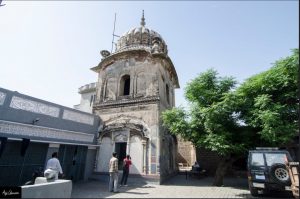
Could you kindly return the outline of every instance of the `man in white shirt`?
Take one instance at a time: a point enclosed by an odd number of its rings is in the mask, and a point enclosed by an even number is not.
[[[52,158],[48,160],[46,167],[46,170],[49,169],[53,171],[55,171],[55,180],[59,179],[58,178],[58,173],[63,174],[63,172],[59,161],[57,157],[58,157],[57,151],[56,153],[55,151],[52,155]]]

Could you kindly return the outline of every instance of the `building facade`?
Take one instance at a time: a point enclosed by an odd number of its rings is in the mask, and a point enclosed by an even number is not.
[[[179,88],[178,78],[173,64],[168,55],[167,46],[162,37],[156,32],[145,27],[145,20],[143,15],[140,26],[132,29],[119,38],[115,50],[112,54],[107,51],[101,51],[103,57],[101,61],[97,66],[92,68],[98,75],[98,80],[96,88],[96,98],[93,108],[93,113],[99,116],[103,122],[103,126],[101,126],[98,142],[100,146],[98,151],[96,171],[101,172],[108,172],[109,160],[113,151],[116,151],[120,161],[124,158],[126,154],[130,154],[133,164],[130,172],[145,177],[150,176],[155,177],[160,183],[173,173],[177,171],[176,157],[177,153],[177,140],[175,136],[170,135],[166,129],[162,126],[161,113],[165,110],[175,106],[175,96],[174,89]]]
[[[97,116],[73,109],[39,99],[10,90],[0,88],[0,186],[19,186],[32,179],[33,172],[38,169],[44,169],[46,162],[51,156],[53,152],[58,152],[61,165],[66,178],[74,181],[83,180],[87,180],[94,170],[97,145],[96,139],[101,119]]]

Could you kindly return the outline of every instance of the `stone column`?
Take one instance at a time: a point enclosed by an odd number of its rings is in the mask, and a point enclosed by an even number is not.
[[[127,143],[126,150],[126,154],[130,154],[130,130],[128,130],[127,133]]]
[[[60,144],[54,143],[50,143],[49,146],[47,153],[45,162],[44,167],[46,167],[47,162],[51,157],[52,159],[52,153],[55,152],[59,152],[59,150]],[[63,154],[58,154],[58,156],[62,155]],[[62,162],[61,163],[62,165]]]
[[[96,155],[98,150],[96,149],[99,147],[93,146],[88,146],[88,150],[86,156],[85,166],[84,175],[84,181],[87,181],[89,177],[93,172],[95,167],[95,161],[96,163],[95,159],[97,159]]]
[[[112,148],[113,150],[111,151],[115,152],[115,133],[113,132],[111,132],[111,139],[112,137],[111,142]]]
[[[142,141],[143,155],[143,173],[146,174],[146,145],[147,141],[143,139]]]
[[[97,144],[99,144],[96,150],[96,156],[94,164],[94,170],[95,172],[99,171],[99,166],[98,162],[100,158],[99,159],[100,153],[101,143],[99,140],[99,143]]]

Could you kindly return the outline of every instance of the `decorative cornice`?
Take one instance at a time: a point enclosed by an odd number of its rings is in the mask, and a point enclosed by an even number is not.
[[[90,69],[95,72],[100,72],[98,71],[103,70],[107,67],[112,64],[117,60],[119,60],[126,57],[133,57],[137,55],[140,56],[151,56],[151,53],[144,48],[143,48],[132,46],[132,48],[128,47],[129,48],[125,51],[119,51],[112,54],[111,55],[104,58],[101,61],[98,65]]]
[[[127,46],[123,47],[123,48],[116,52],[112,54],[112,55],[127,51],[142,50],[147,51],[145,52],[151,53],[151,46],[147,45],[136,44],[129,46]]]
[[[127,106],[135,104],[139,104],[144,103],[144,104],[155,103],[160,101],[160,98],[157,96],[153,97],[149,97],[140,99],[137,99],[121,100],[115,101],[103,102],[95,104],[94,107],[95,111],[96,110],[103,108],[110,108],[123,106]]]
[[[74,141],[79,142],[92,143],[94,139],[95,134],[90,134],[72,131],[57,129],[39,126],[36,126],[24,124],[13,122],[0,120],[0,133],[2,133],[7,134],[8,138],[11,135],[20,136],[24,136],[29,137],[33,139],[47,140],[48,139],[57,139],[67,141]]]
[[[174,81],[175,88],[180,88],[177,72],[176,71],[172,61],[168,55],[163,53],[151,53],[150,50],[151,50],[149,47],[141,45],[134,45],[126,47],[126,49],[114,53],[109,56],[104,58],[98,65],[90,69],[93,71],[98,73],[102,70],[103,70],[107,69],[105,68],[111,65],[118,60],[119,60],[127,56],[133,57],[137,55],[142,56],[147,56],[153,59],[158,58],[162,60],[165,60],[169,66],[167,68],[172,78],[173,83]]]

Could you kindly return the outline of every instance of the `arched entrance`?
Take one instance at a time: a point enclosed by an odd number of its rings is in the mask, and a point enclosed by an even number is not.
[[[149,132],[147,126],[143,125],[141,121],[130,119],[128,122],[128,117],[125,122],[119,118],[118,120],[109,121],[105,124],[102,132],[101,132],[98,140],[100,145],[98,153],[96,170],[99,172],[108,172],[109,168],[108,167],[112,152],[117,152],[119,161],[119,170],[123,169],[122,168],[122,161],[128,153],[131,157],[132,165],[130,169],[130,173],[135,174],[147,174],[147,165],[148,137],[145,132]]]

